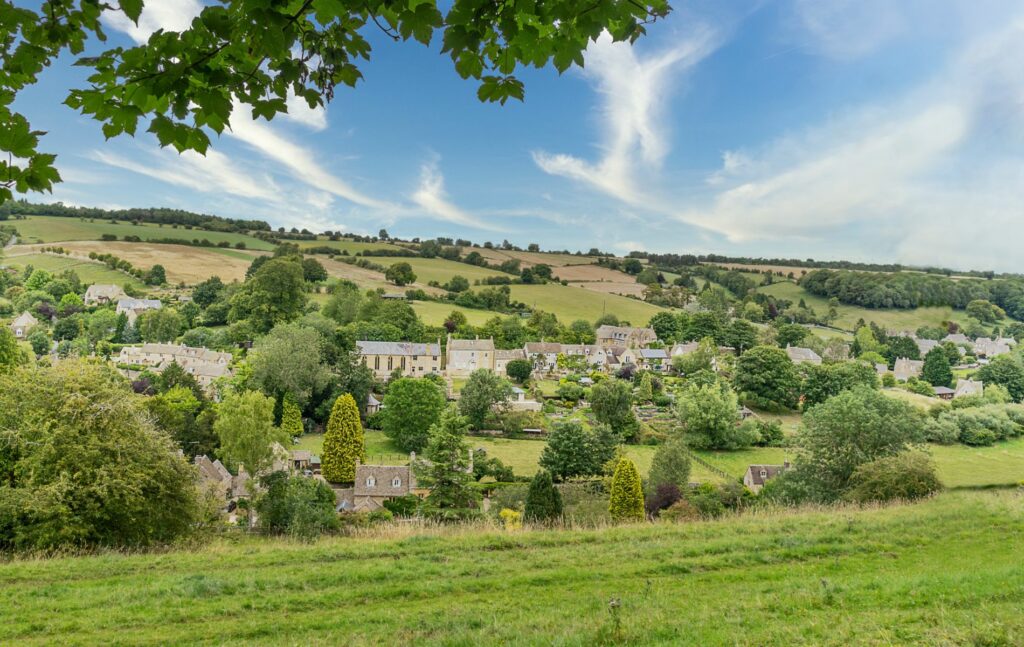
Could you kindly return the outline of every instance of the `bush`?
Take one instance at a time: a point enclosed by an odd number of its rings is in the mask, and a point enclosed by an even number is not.
[[[313,541],[323,533],[337,528],[337,515],[335,511],[335,496],[331,487],[324,482],[300,476],[291,476],[285,472],[275,472],[261,479],[265,490],[256,500],[255,505],[261,530],[268,533],[287,534],[305,541]]]
[[[895,500],[916,500],[929,496],[942,489],[942,485],[935,472],[934,464],[928,456],[920,452],[906,452],[899,455],[881,458],[858,467],[851,478],[851,487],[845,495],[846,499],[857,503],[880,502]]]
[[[781,423],[777,420],[762,419],[758,420],[748,419],[743,424],[753,430],[757,435],[758,440],[755,440],[753,444],[758,446],[773,447],[779,447],[783,445],[785,438]]]
[[[667,521],[675,522],[692,521],[698,520],[702,518],[701,512],[697,509],[691,501],[683,497],[670,506],[659,513],[658,517]]]
[[[544,470],[537,472],[530,485],[525,504],[525,519],[530,522],[543,523],[549,523],[561,517],[563,509],[562,497],[554,486],[550,473]]]
[[[369,522],[372,524],[389,522],[393,520],[395,515],[385,507],[371,512],[368,517]]]
[[[673,483],[662,483],[657,485],[655,491],[645,499],[645,510],[649,516],[655,516],[661,511],[671,507],[675,504],[683,497],[679,487]]]
[[[938,418],[929,418],[925,425],[925,439],[929,442],[947,445],[955,443],[958,441],[960,433],[959,427],[954,419],[947,415],[943,415]]]
[[[385,500],[383,503],[384,508],[392,513],[393,516],[404,518],[412,517],[417,515],[420,509],[421,501],[417,496],[410,494],[400,497],[395,497]]]
[[[715,484],[705,482],[692,491],[688,498],[690,502],[701,518],[709,519],[718,517],[724,514],[726,510]]]

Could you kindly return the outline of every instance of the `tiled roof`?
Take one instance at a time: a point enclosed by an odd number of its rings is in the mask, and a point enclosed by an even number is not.
[[[639,353],[641,358],[648,359],[667,359],[668,355],[664,349],[640,349]]]
[[[360,355],[373,355],[436,356],[440,356],[440,345],[433,343],[395,342],[373,341],[357,341],[356,345]]]
[[[529,342],[525,344],[525,352],[528,354],[557,354],[562,352],[562,345],[558,343],[546,342]]]
[[[751,476],[752,483],[756,485],[764,485],[766,481],[774,477],[785,469],[783,465],[751,465],[747,468]],[[761,470],[765,471],[765,476],[761,477]]]
[[[410,466],[368,465],[356,465],[354,492],[356,496],[379,496],[388,497],[405,495],[415,488],[415,478]],[[396,486],[392,483],[397,478],[401,484]],[[372,481],[372,485],[367,484]]]
[[[462,350],[485,351],[494,351],[494,346],[493,339],[450,339],[448,342],[448,350]]]

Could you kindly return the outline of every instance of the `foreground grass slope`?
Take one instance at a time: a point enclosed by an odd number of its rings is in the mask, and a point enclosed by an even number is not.
[[[1015,492],[946,494],[921,504],[880,509],[756,513],[715,522],[567,531],[421,530],[403,527],[371,537],[326,539],[313,546],[259,539],[223,540],[195,552],[129,556],[121,555],[17,561],[0,565],[0,643],[26,645],[62,643],[207,644],[484,645],[930,644],[1016,645],[1024,641],[1024,574],[1019,551],[1024,542],[1024,498]],[[608,610],[611,599],[621,601],[617,613]]]

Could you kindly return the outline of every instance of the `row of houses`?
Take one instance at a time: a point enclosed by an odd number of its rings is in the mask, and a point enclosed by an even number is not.
[[[208,390],[216,379],[231,375],[230,364],[232,360],[232,354],[199,347],[192,347],[181,344],[161,343],[147,343],[137,346],[126,346],[121,349],[116,362],[127,370],[131,370],[135,367],[144,367],[156,373],[160,373],[175,362],[196,379],[199,385]]]
[[[916,343],[922,358],[931,350],[940,345],[948,342],[957,345],[962,355],[966,353],[965,348],[970,348],[974,356],[979,357],[990,358],[1011,352],[1017,344],[1016,338],[1008,337],[999,337],[995,338],[981,337],[973,340],[961,333],[949,334],[940,340],[922,339],[910,334],[906,335]]]

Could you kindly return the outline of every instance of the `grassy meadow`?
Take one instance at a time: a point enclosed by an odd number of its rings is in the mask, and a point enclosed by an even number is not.
[[[227,242],[232,245],[243,241],[248,249],[263,250],[272,250],[274,246],[270,243],[248,235],[229,232],[220,232],[197,229],[187,229],[183,226],[163,225],[145,223],[137,225],[122,221],[112,225],[108,220],[96,219],[91,222],[73,218],[46,216],[29,216],[23,220],[13,220],[9,223],[17,227],[22,243],[48,243],[72,241],[100,240],[103,234],[111,234],[121,238],[125,236],[138,236],[144,240],[165,238],[196,239],[207,239],[214,243]]]
[[[871,309],[841,304],[837,309],[839,316],[833,325],[848,330],[852,330],[860,318],[867,322],[873,321],[885,329],[902,330],[915,330],[922,325],[939,326],[944,321],[955,321],[965,325],[969,320],[965,312],[948,307],[925,307],[914,309]],[[802,297],[808,307],[812,308],[820,315],[828,312],[828,299],[814,295],[792,282],[785,281],[758,288],[759,292],[790,300],[796,305]]]
[[[636,325],[646,325],[651,317],[665,309],[638,300],[614,294],[603,294],[579,287],[564,286],[560,284],[551,283],[543,285],[511,285],[512,298],[540,310],[553,313],[564,323],[568,324],[574,320],[581,319],[593,322],[605,314],[614,314],[624,321],[628,321]]]
[[[1024,574],[1019,553],[1024,541],[1024,497],[1012,492],[955,492],[917,504],[879,508],[750,512],[710,522],[641,524],[593,529],[504,531],[489,525],[444,528],[397,525],[356,531],[354,536],[323,539],[312,545],[231,535],[192,550],[136,555],[116,553],[46,559],[18,559],[0,564],[0,643],[21,645],[78,644],[134,644],[511,645],[1018,645],[1024,642]]]
[[[9,253],[4,257],[3,264],[17,268],[23,268],[29,265],[37,269],[43,269],[52,273],[62,272],[69,269],[75,271],[84,284],[100,283],[130,286],[140,289],[144,287],[141,282],[122,272],[111,269],[102,263],[59,255],[51,254],[35,254],[13,255]]]
[[[472,283],[476,280],[496,276],[511,277],[508,274],[495,270],[439,258],[370,257],[366,256],[366,260],[388,267],[396,263],[405,262],[411,266],[415,274],[417,283],[425,284],[434,281],[444,284],[456,275],[462,276]]]
[[[939,477],[946,487],[953,488],[1015,485],[1024,480],[1024,438],[1018,438],[988,447],[970,447],[963,445],[928,445],[927,450],[933,457]],[[473,449],[481,448],[510,466],[518,476],[532,476],[538,469],[540,456],[546,444],[543,439],[517,439],[474,436],[466,440]],[[753,447],[734,451],[695,450],[695,454],[705,461],[737,479],[742,478],[749,464],[780,464],[794,453],[792,449],[771,447]],[[381,431],[365,430],[367,460],[390,461],[402,461],[406,458]],[[647,445],[627,445],[624,450],[645,477],[648,472],[656,447]],[[323,435],[311,434],[302,437],[294,448],[310,450],[318,454],[322,446]],[[720,481],[721,477],[693,461],[691,475],[695,481]]]

